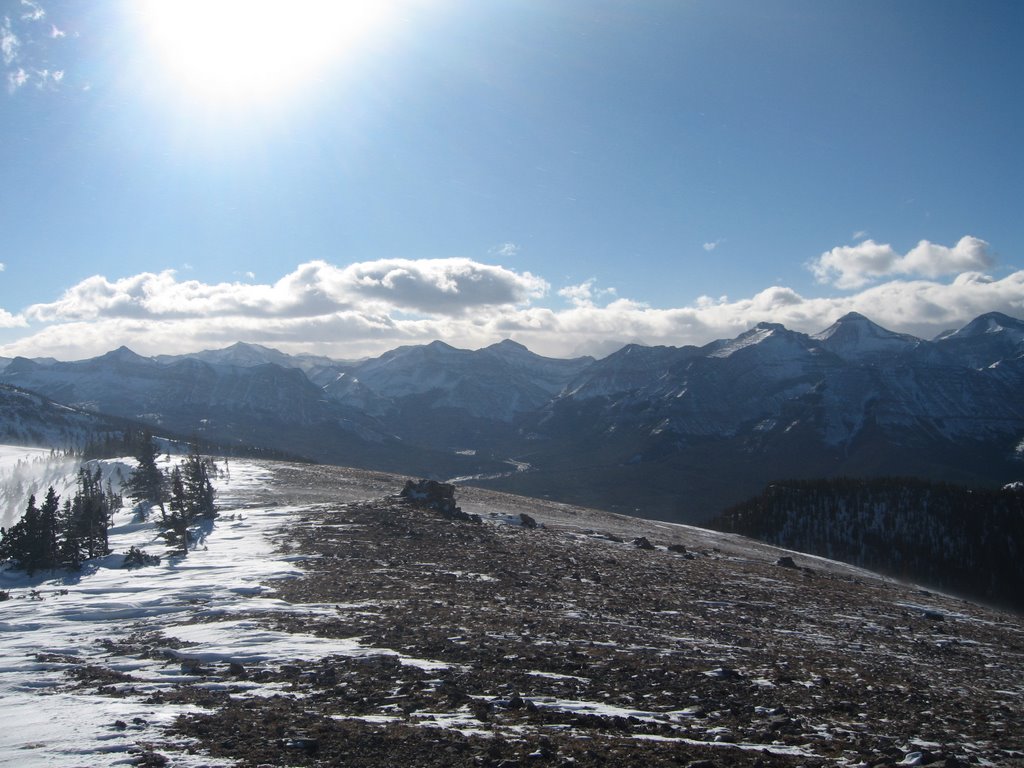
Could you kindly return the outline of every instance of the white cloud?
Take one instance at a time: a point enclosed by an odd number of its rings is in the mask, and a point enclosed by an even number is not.
[[[32,0],[21,0],[21,6],[25,9],[20,17],[24,20],[33,22],[40,21],[45,18],[46,14],[45,10],[37,3]]]
[[[19,39],[12,29],[11,21],[9,17],[4,17],[2,26],[0,26],[0,55],[5,66],[9,66],[13,64],[17,58],[20,43]]]
[[[702,248],[707,252],[711,252],[715,250],[724,240],[720,238],[713,241],[703,243]]]
[[[0,328],[6,329],[15,328],[22,328],[27,327],[27,323],[25,319],[22,315],[15,315],[3,309],[0,309]]]
[[[904,257],[900,265],[900,273],[934,278],[949,274],[954,274],[971,271],[980,271],[990,268],[995,262],[988,252],[988,243],[975,237],[965,236],[952,248],[934,244],[923,240]]]
[[[519,253],[520,248],[517,244],[510,242],[505,242],[490,251],[495,255],[503,257],[511,257],[515,256]]]
[[[22,68],[15,69],[15,71],[8,73],[8,91],[12,93],[16,91],[27,83],[29,79],[28,73]]]
[[[586,349],[604,349],[610,340],[637,339],[652,344],[685,345],[732,337],[761,321],[779,322],[792,329],[810,333],[820,331],[849,311],[859,311],[887,328],[928,338],[945,329],[958,327],[989,310],[1024,317],[1024,270],[996,279],[974,269],[947,281],[933,278],[893,279],[838,296],[808,297],[784,285],[770,286],[746,298],[701,297],[686,306],[655,308],[598,288],[595,278],[556,291],[568,304],[560,307],[544,306],[549,284],[537,276],[465,259],[417,260],[392,259],[338,266],[321,261],[306,262],[273,283],[208,283],[181,279],[172,271],[140,274],[112,280],[97,275],[72,286],[53,302],[34,305],[18,316],[0,311],[0,327],[17,327],[31,321],[32,333],[0,349],[0,354],[51,355],[64,359],[89,357],[125,343],[142,354],[192,351],[242,340],[268,344],[289,352],[307,351],[347,358],[379,354],[395,346],[441,339],[460,347],[477,348],[511,336],[541,354],[564,356]],[[925,244],[900,257],[910,269],[937,271],[977,259],[977,242],[950,248]],[[884,250],[875,263],[886,263]]]
[[[66,37],[66,33],[54,24],[46,22],[50,29],[44,33],[32,28],[46,20],[46,10],[34,0],[21,0],[22,13],[4,16],[0,25],[0,56],[4,64],[8,92],[13,94],[28,84],[33,84],[40,89],[57,89],[65,79],[65,70],[54,68],[47,63],[53,60],[54,46],[59,45],[56,41]]]
[[[615,288],[599,289],[595,290],[596,278],[591,278],[578,285],[567,286],[559,289],[558,295],[569,300],[572,305],[578,307],[590,307],[594,305],[595,298],[600,298],[613,296],[617,293]]]
[[[852,234],[851,239],[855,241],[861,240],[866,238],[869,233],[865,230],[858,230]]]
[[[344,294],[363,300],[380,300],[397,309],[440,314],[458,314],[482,308],[519,305],[544,296],[550,288],[545,281],[527,272],[518,273],[503,267],[483,264],[466,259],[442,259],[420,260],[393,259],[353,264],[328,278],[340,281]],[[335,269],[322,265],[328,270]]]
[[[972,236],[964,236],[951,248],[922,240],[902,257],[890,244],[879,244],[869,238],[853,246],[838,246],[826,252],[808,265],[818,281],[843,289],[861,288],[883,277],[898,275],[908,275],[934,278],[966,271],[989,269],[993,261],[987,250],[988,243]]]
[[[102,318],[192,318],[237,316],[244,317],[312,317],[353,309],[374,313],[386,309],[407,313],[455,315],[526,303],[547,293],[547,283],[531,275],[463,259],[408,260],[396,259],[351,264],[343,269],[322,261],[307,262],[272,285],[233,282],[210,285],[194,280],[179,281],[174,270],[140,274],[112,281],[97,274],[68,289],[56,302],[32,305],[25,314],[39,322],[75,321]]]
[[[2,272],[6,270],[6,264],[2,262],[0,262],[0,272]]]

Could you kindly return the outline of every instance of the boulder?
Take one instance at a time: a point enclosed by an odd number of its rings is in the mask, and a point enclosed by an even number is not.
[[[444,483],[433,480],[423,479],[418,481],[408,480],[399,495],[408,502],[435,511],[448,518],[470,522],[478,523],[482,522],[478,515],[471,515],[464,512],[455,504],[455,486],[449,483]]]

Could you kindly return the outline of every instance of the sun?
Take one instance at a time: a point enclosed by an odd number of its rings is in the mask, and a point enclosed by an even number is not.
[[[318,80],[325,69],[366,41],[373,31],[384,23],[393,10],[393,4],[385,1],[337,0],[144,0],[137,8],[147,33],[147,43],[174,82],[188,96],[224,104],[271,102],[287,92]]]

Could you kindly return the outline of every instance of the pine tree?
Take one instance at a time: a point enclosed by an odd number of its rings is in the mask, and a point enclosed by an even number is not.
[[[138,464],[129,477],[124,487],[126,492],[137,499],[159,507],[162,518],[166,516],[165,504],[168,493],[166,476],[157,465],[156,459],[159,454],[151,433],[146,432],[142,435],[135,457]]]
[[[108,530],[110,523],[110,508],[109,501],[103,491],[101,480],[101,470],[98,466],[93,473],[87,468],[83,467],[78,474],[78,489],[72,503],[72,526],[75,537],[79,543],[82,557],[88,559],[109,554],[108,539]]]
[[[0,560],[11,561],[15,567],[27,571],[30,575],[44,566],[45,546],[43,527],[40,512],[36,506],[35,495],[29,497],[24,515],[10,530],[6,531],[0,543]]]
[[[188,500],[188,516],[193,520],[201,518],[210,519],[216,516],[214,501],[215,493],[209,475],[209,462],[199,454],[197,447],[193,444],[187,457],[183,464],[183,477],[185,494]]]
[[[59,497],[50,485],[40,512],[41,530],[43,553],[42,567],[51,570],[60,566],[59,549],[60,530],[59,523]]]
[[[58,519],[59,536],[58,547],[58,562],[61,567],[76,570],[80,568],[83,561],[82,548],[77,536],[77,532],[74,523],[73,505],[71,499],[66,499],[61,509]]]
[[[189,506],[181,471],[176,465],[172,470],[170,478],[170,493],[166,508],[162,513],[162,522],[165,527],[163,535],[168,543],[179,548],[184,554],[188,550],[188,528],[190,524],[189,513]]]
[[[0,544],[0,560],[11,560],[16,567],[26,570],[30,574],[40,570],[51,570],[59,566],[58,541],[60,530],[58,521],[59,499],[52,486],[48,490],[43,506],[37,509],[35,495],[30,496],[24,515],[10,531],[6,532]]]

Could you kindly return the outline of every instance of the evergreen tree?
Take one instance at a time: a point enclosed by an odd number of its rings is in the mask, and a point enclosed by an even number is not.
[[[42,567],[52,570],[60,566],[59,550],[60,546],[59,503],[59,497],[51,485],[48,489],[43,505],[40,509],[41,532],[43,551],[43,558]]]
[[[24,516],[9,531],[5,531],[0,542],[0,560],[9,560],[18,568],[26,570],[30,575],[39,570],[53,569],[59,566],[58,549],[59,526],[57,516],[59,505],[59,498],[51,486],[42,507],[37,509],[35,495],[30,496]]]
[[[88,559],[109,554],[108,539],[108,530],[110,523],[110,504],[103,490],[101,480],[101,470],[98,466],[93,473],[84,466],[78,473],[78,489],[72,502],[71,517],[71,525],[74,537],[78,542],[82,559]]]
[[[173,468],[170,477],[170,490],[162,521],[165,527],[164,536],[171,545],[178,547],[182,553],[187,552],[189,543],[189,527],[201,520],[211,520],[217,515],[214,502],[215,492],[210,479],[210,462],[200,455],[194,443],[188,455],[180,465]]]
[[[73,506],[71,499],[65,499],[58,518],[59,537],[58,544],[58,563],[60,567],[76,570],[80,568],[83,561],[81,546],[77,538],[74,522]]]
[[[187,552],[188,544],[188,529],[190,522],[188,511],[189,505],[180,468],[176,466],[172,469],[170,480],[170,493],[166,508],[162,514],[162,521],[165,527],[163,535],[168,543],[179,548],[183,553]]]
[[[30,496],[24,516],[8,531],[0,530],[0,561],[8,561],[31,574],[38,570],[64,568],[78,568],[85,559],[109,554],[108,535],[112,510],[117,499],[108,482],[107,491],[103,489],[101,470],[97,467],[93,472],[83,466],[78,473],[78,489],[72,500],[66,500],[62,508],[59,497],[51,485],[42,506],[37,508],[34,494]]]
[[[201,518],[210,519],[216,516],[214,501],[215,493],[210,478],[210,468],[208,460],[199,454],[197,447],[193,444],[187,457],[183,464],[183,477],[185,494],[188,501],[188,516],[193,520]]]
[[[41,518],[33,494],[28,501],[26,511],[20,520],[9,530],[5,532],[0,544],[0,560],[11,561],[15,567],[26,570],[30,575],[38,569],[43,551]]]
[[[145,432],[140,439],[138,449],[135,455],[138,464],[129,477],[124,487],[126,492],[137,499],[159,507],[162,518],[166,516],[165,503],[168,495],[167,478],[157,465],[156,460],[159,454],[151,433]]]

